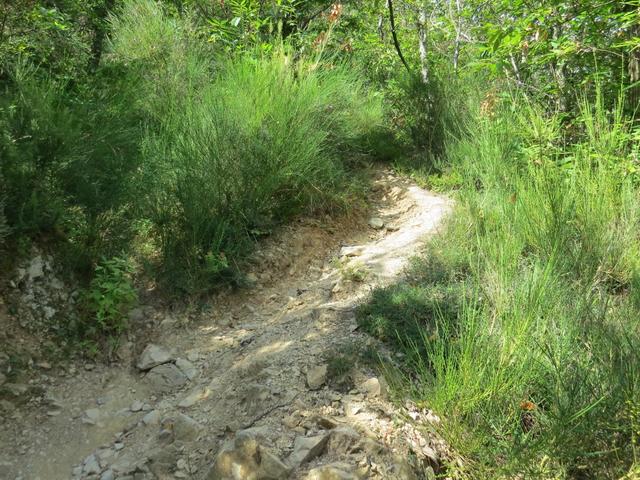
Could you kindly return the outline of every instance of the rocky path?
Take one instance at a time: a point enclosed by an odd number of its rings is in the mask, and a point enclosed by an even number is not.
[[[362,359],[362,352],[383,349],[358,330],[353,311],[373,287],[396,281],[409,257],[416,253],[425,237],[434,232],[450,208],[449,202],[387,172],[378,173],[371,202],[375,213],[366,226],[345,231],[316,222],[299,223],[265,243],[255,258],[255,271],[248,276],[252,286],[239,293],[222,293],[200,308],[196,320],[186,321],[189,312],[169,313],[150,307],[137,309],[130,315],[135,322],[154,322],[156,335],[143,345],[126,344],[120,354],[132,362],[120,368],[88,365],[44,382],[37,408],[16,409],[2,421],[0,436],[0,478],[32,480],[67,479],[294,479],[323,480],[370,478],[393,479],[428,478],[428,473],[438,465],[439,445],[424,431],[435,418],[426,411],[395,407],[388,401],[387,388]],[[18,390],[29,386],[9,385]]]

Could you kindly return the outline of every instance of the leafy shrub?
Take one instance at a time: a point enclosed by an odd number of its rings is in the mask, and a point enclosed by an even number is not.
[[[132,282],[133,266],[126,258],[114,257],[109,259],[105,259],[96,267],[94,276],[86,293],[85,299],[86,307],[90,316],[84,326],[83,337],[110,336],[117,336],[124,332],[127,327],[127,312],[137,300],[137,294]]]
[[[5,180],[7,200],[6,216],[11,226],[20,234],[51,230],[57,223],[64,209],[64,197],[61,192],[56,172],[68,150],[67,140],[77,136],[71,116],[63,101],[63,85],[49,78],[36,79],[37,70],[26,65],[20,65],[14,74],[11,86],[6,86],[0,101],[0,162],[0,172]]]

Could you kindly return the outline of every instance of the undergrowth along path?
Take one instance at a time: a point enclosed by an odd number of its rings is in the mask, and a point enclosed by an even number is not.
[[[356,227],[326,226],[316,221],[300,221],[264,243],[255,256],[255,271],[248,275],[254,285],[242,291],[218,295],[196,321],[181,322],[181,315],[152,308],[140,309],[140,316],[156,320],[157,328],[151,342],[130,347],[129,364],[121,367],[98,366],[56,379],[44,390],[39,408],[26,406],[5,423],[0,439],[4,459],[1,473],[8,478],[37,479],[88,478],[104,479],[345,478],[426,479],[429,471],[438,469],[443,447],[434,436],[426,433],[437,418],[426,411],[390,403],[386,385],[365,359],[367,352],[386,354],[384,348],[358,329],[354,310],[373,288],[397,281],[410,258],[450,211],[452,203],[386,171],[376,172],[371,198],[372,218]]]

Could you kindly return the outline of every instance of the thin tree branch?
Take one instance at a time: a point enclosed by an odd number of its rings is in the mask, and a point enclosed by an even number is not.
[[[408,72],[411,73],[411,70],[402,53],[400,45],[398,39],[395,27],[395,20],[393,6],[393,0],[387,0],[387,6],[389,11],[391,31],[395,48],[401,61]]]

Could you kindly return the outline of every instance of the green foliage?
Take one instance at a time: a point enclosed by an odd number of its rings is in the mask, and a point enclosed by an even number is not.
[[[143,209],[153,223],[162,255],[162,270],[178,289],[190,290],[205,288],[213,278],[232,273],[239,257],[250,245],[252,231],[282,220],[305,209],[323,209],[340,202],[337,194],[345,179],[344,153],[366,152],[366,135],[380,124],[380,106],[360,88],[358,78],[340,66],[327,69],[300,60],[296,63],[285,50],[257,58],[247,55],[219,64],[217,72],[195,37],[188,21],[168,18],[154,2],[129,2],[113,24],[114,31],[110,61],[135,65],[141,78],[139,101],[149,119],[147,134],[142,144],[144,160],[141,170],[141,183],[146,189]]]
[[[85,302],[90,317],[83,326],[82,337],[119,336],[127,329],[127,313],[137,300],[137,294],[132,282],[133,267],[128,259],[120,257],[114,257],[109,259],[104,259],[95,269],[95,274],[86,293]]]
[[[202,38],[201,26],[186,9],[178,16],[154,1],[129,1],[118,4],[117,13],[109,17],[108,28],[112,33],[98,67],[75,75],[74,82],[48,64],[38,69],[23,57],[7,70],[0,105],[0,173],[6,182],[6,220],[16,241],[52,241],[70,269],[90,281],[95,263],[123,252],[143,258],[141,263],[154,266],[167,285],[182,291],[206,290],[214,281],[235,276],[243,255],[252,247],[254,232],[266,230],[298,213],[344,206],[351,192],[345,188],[351,158],[372,153],[381,125],[380,100],[364,91],[360,78],[345,67],[299,56],[282,44],[268,54],[250,50],[233,58],[217,56]],[[97,16],[105,4],[96,2],[91,11]],[[71,15],[70,5],[55,11]],[[20,36],[12,25],[11,42]]]
[[[93,57],[101,47],[97,40],[102,31],[106,9],[110,5],[114,4],[116,0],[59,0],[54,2],[41,0],[14,0],[0,5],[0,82],[9,75],[22,60],[39,66],[59,79],[70,80],[84,76]]]
[[[136,110],[131,108],[130,88],[117,79],[116,72],[103,71],[89,82],[71,98],[67,94],[67,86],[63,81],[41,76],[41,71],[25,64],[17,66],[0,102],[0,109],[4,114],[0,120],[0,173],[5,178],[7,205],[4,212],[16,238],[44,236],[62,241],[71,265],[86,272],[100,255],[109,255],[123,248],[132,234],[129,226],[131,174],[137,168],[138,146],[141,131],[137,125]]]
[[[401,384],[401,394],[409,395],[443,415],[445,437],[463,458],[462,467],[451,468],[460,478],[619,478],[627,473],[635,460],[632,440],[638,430],[633,420],[640,394],[638,300],[639,198],[636,179],[628,165],[637,163],[633,132],[621,113],[623,101],[613,111],[606,108],[602,97],[583,102],[580,116],[583,127],[567,133],[559,120],[528,100],[494,93],[470,101],[462,138],[448,142],[449,167],[462,180],[457,209],[445,232],[431,243],[405,283],[375,292],[370,303],[360,308],[359,317],[366,330],[404,350],[406,379]]]

